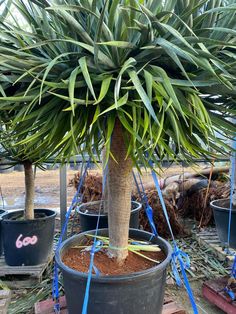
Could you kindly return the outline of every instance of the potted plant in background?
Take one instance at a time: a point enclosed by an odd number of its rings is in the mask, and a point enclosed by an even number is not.
[[[236,148],[236,143],[235,138],[232,142],[231,165],[231,183],[230,187],[233,191],[230,191],[230,198],[226,199],[220,199],[212,201],[210,205],[214,213],[214,217],[216,225],[216,230],[223,247],[230,247],[236,249],[236,231],[233,227],[236,223],[236,152],[234,151]],[[232,122],[234,123],[235,121],[233,118]]]
[[[1,152],[1,156],[6,156],[11,160],[12,164],[23,164],[24,169],[25,187],[25,206],[24,210],[10,211],[2,215],[1,228],[1,232],[5,258],[6,263],[11,266],[32,265],[37,265],[47,262],[49,257],[52,253],[54,234],[55,217],[56,215],[55,211],[48,209],[34,209],[35,178],[34,167],[42,168],[42,163],[39,162],[39,159],[44,157],[43,154],[47,155],[45,150],[40,156],[30,159],[27,158],[28,149],[34,151],[35,145],[29,148],[24,145],[19,145],[20,141],[23,139],[20,134],[15,132],[12,122],[18,112],[16,109],[12,113],[0,112],[1,121],[0,128],[0,137],[2,146],[4,150]],[[5,88],[6,96],[9,92],[13,98],[13,91]],[[37,144],[40,145],[40,139]],[[19,146],[16,146],[16,141]]]
[[[81,231],[85,231],[92,230],[96,229],[98,218],[100,215],[99,222],[99,229],[104,228],[108,228],[108,214],[109,213],[104,210],[104,202],[103,200],[101,201],[94,201],[86,203],[83,203],[77,207],[77,211],[79,215],[79,219]],[[135,201],[131,201],[131,211],[130,216],[129,227],[132,228],[138,229],[139,227],[139,213],[142,207],[141,203]]]
[[[131,255],[128,251],[128,236],[147,241],[151,235],[144,232],[129,229],[132,171],[133,166],[139,167],[140,163],[149,168],[151,159],[157,168],[164,157],[175,159],[177,155],[189,161],[197,157],[217,157],[217,152],[224,153],[229,147],[215,135],[215,129],[232,137],[236,126],[227,120],[228,116],[235,114],[235,110],[224,103],[218,104],[214,98],[202,96],[211,87],[211,97],[223,93],[230,95],[233,89],[235,48],[231,42],[235,28],[235,6],[226,1],[181,1],[92,1],[69,1],[44,1],[13,1],[30,26],[27,32],[18,26],[13,28],[9,25],[1,25],[1,34],[7,33],[9,42],[7,49],[0,47],[4,62],[4,68],[13,67],[17,81],[24,83],[25,91],[15,94],[15,98],[1,97],[1,110],[21,104],[21,114],[16,117],[18,131],[24,133],[31,125],[38,126],[37,132],[28,133],[23,143],[27,145],[34,145],[43,132],[45,136],[39,151],[52,145],[52,151],[59,148],[59,157],[62,161],[68,159],[71,155],[88,153],[93,159],[95,153],[101,156],[101,151],[105,146],[106,152],[105,164],[108,164],[108,212],[109,230],[103,230],[98,234],[109,235],[108,258],[111,257],[117,267],[123,267]],[[93,277],[88,312],[93,313],[152,313],[161,313],[164,291],[166,268],[170,258],[170,247],[163,239],[153,237],[153,242],[159,245],[166,256],[162,262],[147,270],[126,275]],[[85,235],[81,234],[64,241],[56,257],[64,277],[64,284],[69,313],[80,313],[88,274],[72,270],[62,261],[70,249],[83,243]],[[230,22],[230,30],[224,27]],[[56,141],[56,146],[51,144]]]

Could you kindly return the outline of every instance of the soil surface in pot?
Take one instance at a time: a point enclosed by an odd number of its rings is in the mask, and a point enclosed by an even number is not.
[[[117,275],[123,275],[146,270],[152,268],[158,264],[145,258],[141,256],[129,251],[128,257],[126,259],[123,265],[119,266],[116,262],[114,258],[108,257],[107,253],[107,249],[103,248],[101,250],[95,253],[94,264],[99,271],[102,276]],[[63,263],[70,268],[80,272],[88,273],[89,266],[90,262],[90,251],[79,248],[75,248],[71,247],[65,254],[62,259]],[[144,255],[156,261],[162,262],[166,257],[163,251],[155,252],[149,252],[139,251]]]
[[[100,211],[100,214],[108,214],[104,212],[104,207],[102,203],[102,205],[96,204],[98,205],[94,204],[88,205],[90,204],[85,204],[85,206],[81,207],[80,210],[82,212],[86,214],[86,213],[89,214],[96,214],[98,215]],[[131,206],[131,210],[133,210],[137,208],[137,205],[132,203]]]
[[[24,214],[22,213],[16,213],[16,214],[9,218],[7,218],[7,219],[15,221],[21,221],[25,220]],[[35,213],[34,218],[34,219],[38,219],[47,217],[48,216],[44,213]]]

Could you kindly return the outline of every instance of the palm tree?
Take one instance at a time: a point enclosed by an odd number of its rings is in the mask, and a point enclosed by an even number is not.
[[[142,165],[148,168],[151,158],[156,167],[160,167],[160,161],[167,156],[174,159],[178,156],[189,161],[198,157],[207,158],[216,157],[218,153],[226,153],[229,148],[226,143],[218,138],[215,132],[226,134],[230,139],[235,133],[235,125],[227,119],[235,114],[235,66],[236,2],[224,0],[174,0],[168,1],[146,0],[79,0],[31,0],[26,1],[14,0],[13,4],[29,27],[21,27],[14,16],[15,24],[5,22],[0,24],[1,39],[0,54],[0,83],[4,82],[6,73],[11,72],[10,83],[21,83],[21,89],[6,97],[2,92],[0,110],[11,111],[14,107],[19,111],[14,120],[15,131],[27,136],[19,143],[31,148],[43,137],[41,144],[27,154],[29,159],[37,155],[46,148],[52,154],[58,150],[60,160],[65,161],[72,155],[88,153],[93,158],[105,147],[108,166],[108,189],[110,253],[121,263],[127,256],[128,229],[131,203],[131,179],[132,167]]]

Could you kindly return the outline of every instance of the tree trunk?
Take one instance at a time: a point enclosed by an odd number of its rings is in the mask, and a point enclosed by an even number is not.
[[[107,174],[107,169],[108,165],[105,165],[106,157],[106,150],[107,149],[103,148],[102,153],[102,164],[103,180],[103,184],[104,184],[102,192],[103,192],[102,196],[103,204],[104,208],[103,209],[104,213],[108,213],[108,182],[106,172]],[[105,176],[106,176],[106,180],[104,181]]]
[[[27,161],[25,162],[24,162],[25,182],[25,219],[34,219],[34,194],[35,190],[34,183],[34,175],[32,163],[28,161]]]
[[[114,129],[111,144],[111,152],[115,159],[114,161],[111,156],[109,160],[108,181],[108,204],[109,210],[108,214],[109,234],[110,243],[108,252],[110,256],[115,258],[119,264],[123,263],[128,254],[128,250],[127,248],[128,242],[129,224],[131,209],[132,176],[132,161],[130,157],[126,158],[127,151],[123,137],[121,124],[117,119]]]

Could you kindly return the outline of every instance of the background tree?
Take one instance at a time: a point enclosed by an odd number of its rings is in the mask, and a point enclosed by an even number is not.
[[[22,135],[14,130],[14,125],[13,121],[18,114],[14,110],[9,113],[5,111],[1,111],[0,138],[1,147],[0,154],[0,159],[7,160],[11,163],[8,167],[12,166],[19,164],[23,165],[24,169],[25,189],[25,196],[24,219],[34,219],[34,206],[35,184],[35,176],[37,167],[44,170],[42,163],[46,161],[48,154],[46,150],[39,152],[39,156],[33,158],[29,158],[28,155],[31,151],[37,150],[37,146],[41,144],[42,138],[35,144],[29,148],[24,144],[19,144],[25,137],[27,133],[22,136]]]
[[[0,109],[7,110],[17,108],[18,114],[14,121],[17,132],[27,135],[20,143],[32,148],[42,137],[41,144],[27,154],[29,159],[36,155],[46,147],[59,151],[59,158],[63,161],[67,160],[71,155],[88,153],[93,158],[96,152],[99,156],[102,148],[106,148],[106,161],[109,165],[108,187],[110,254],[122,262],[127,255],[128,228],[131,203],[131,167],[142,165],[148,167],[151,158],[158,168],[162,159],[167,156],[174,159],[178,156],[189,161],[196,157],[207,158],[217,157],[217,153],[227,154],[228,145],[218,137],[216,131],[230,138],[235,134],[235,125],[227,119],[235,114],[235,64],[236,5],[235,1],[213,0],[177,0],[167,1],[145,0],[141,1],[129,0],[65,1],[30,0],[26,1],[15,0],[13,3],[30,27],[27,31],[15,22],[14,26],[5,22],[0,25],[1,38],[0,57],[1,83],[7,70],[15,74],[12,83],[20,82],[25,87],[11,96],[2,95]]]

